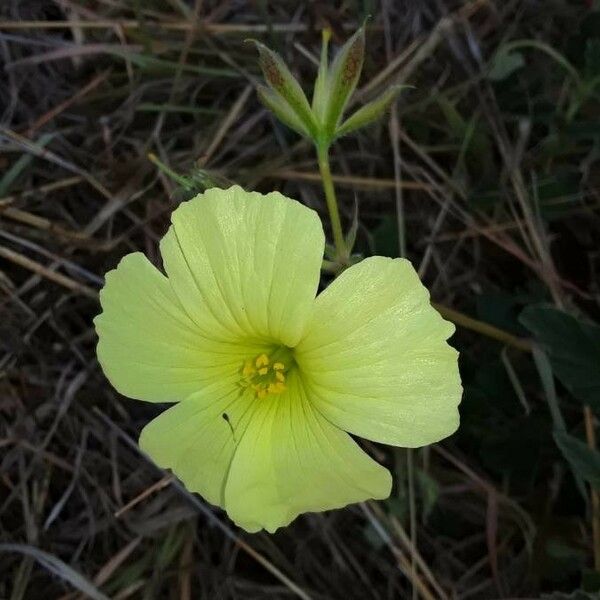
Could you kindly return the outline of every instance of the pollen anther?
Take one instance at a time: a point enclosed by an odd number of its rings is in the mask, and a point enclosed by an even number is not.
[[[285,381],[287,368],[285,363],[278,360],[273,362],[270,357],[264,353],[254,358],[245,361],[241,369],[241,375],[240,386],[243,388],[250,388],[258,399],[263,399],[270,395],[277,395],[283,393],[286,389]]]
[[[269,364],[269,359],[267,355],[263,353],[255,359],[255,364],[257,369],[264,366],[268,366]]]

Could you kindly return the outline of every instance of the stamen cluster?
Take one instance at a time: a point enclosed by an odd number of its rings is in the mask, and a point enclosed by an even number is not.
[[[273,361],[264,353],[255,358],[245,361],[241,371],[242,377],[240,384],[243,388],[250,388],[254,391],[257,398],[262,399],[271,394],[282,394],[286,389],[286,367],[284,363],[278,360]]]

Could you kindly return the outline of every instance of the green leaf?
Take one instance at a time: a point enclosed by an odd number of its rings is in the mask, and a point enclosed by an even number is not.
[[[445,95],[441,95],[437,98],[437,102],[446,119],[452,133],[457,139],[463,139],[467,130],[467,123],[456,107],[457,102],[452,102]]]
[[[554,429],[558,431],[565,431],[565,423],[559,405],[554,382],[555,382],[550,362],[547,356],[538,346],[534,345],[532,351],[535,364],[538,371],[546,399],[551,415]]]
[[[218,115],[224,112],[220,109],[173,104],[165,103],[166,104],[145,102],[146,103],[141,103],[135,107],[134,111],[145,112],[150,112],[154,113],[156,112],[189,114],[212,115]]]
[[[521,314],[520,321],[534,335],[549,357],[554,373],[574,397],[600,410],[600,326],[584,321],[551,306],[539,305],[527,307]]]
[[[516,71],[525,65],[525,61],[521,52],[508,52],[500,50],[494,57],[487,75],[487,78],[493,81],[500,81],[507,78]]]
[[[317,136],[317,126],[311,108],[301,87],[280,56],[258,41],[253,41],[259,52],[259,63],[266,81],[271,89],[283,103],[287,104],[296,117],[313,138]]]
[[[336,129],[335,136],[338,137],[343,136],[372,122],[381,117],[384,113],[391,105],[402,89],[409,86],[398,85],[392,87],[385,92],[378,98],[360,108]]]
[[[365,39],[363,26],[343,45],[332,64],[328,79],[328,94],[324,125],[327,135],[332,138],[340,121],[348,101],[356,86],[361,73],[364,56]]]
[[[171,526],[168,531],[160,546],[157,540],[156,544],[156,565],[161,572],[167,569],[176,558],[185,540],[185,528],[183,527]]]
[[[373,238],[375,250],[375,254],[395,258],[399,256],[399,249],[398,226],[396,218],[387,215],[382,217],[379,223],[373,232]]]
[[[564,418],[563,418],[556,393],[552,368],[549,360],[546,354],[541,350],[539,346],[534,345],[532,351],[534,359],[542,384],[552,418],[555,435],[555,441],[563,453],[563,456],[569,460],[567,455],[557,441],[556,435],[566,434]],[[587,490],[581,474],[573,468],[575,481],[582,498],[587,499]]]
[[[160,160],[154,153],[149,153],[148,156],[149,160],[158,167],[159,170],[181,186],[184,190],[188,191],[192,191],[194,189],[193,182],[187,177],[176,172],[167,165]]]
[[[580,440],[564,431],[554,431],[554,438],[557,445],[565,458],[569,463],[575,475],[580,477],[589,482],[593,488],[600,489],[600,452],[592,449]]]
[[[0,197],[4,196],[11,188],[13,184],[31,163],[34,159],[34,155],[28,153],[20,156],[18,160],[9,168],[4,173],[0,179]],[[48,133],[43,135],[32,145],[38,149],[42,149],[55,137],[55,133]]]
[[[146,71],[159,72],[176,73],[180,71],[215,77],[240,78],[240,74],[234,70],[230,69],[218,68],[192,64],[180,64],[179,62],[159,58],[145,54],[132,52],[124,49],[107,49],[107,53],[109,54],[129,61],[141,69]]]

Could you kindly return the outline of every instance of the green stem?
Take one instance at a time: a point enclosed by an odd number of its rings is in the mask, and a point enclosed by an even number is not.
[[[317,143],[316,145],[319,167],[329,213],[335,246],[337,263],[343,265],[347,265],[349,260],[349,254],[342,229],[329,161],[329,144]],[[459,326],[473,331],[524,351],[531,351],[531,344],[528,340],[520,338],[484,322],[472,318],[458,311],[442,305],[431,303],[442,316]],[[337,272],[335,263],[328,261],[323,261],[323,269],[332,272]]]
[[[193,189],[192,182],[187,178],[179,174],[174,171],[160,160],[154,153],[151,152],[147,154],[148,159],[169,177],[180,185],[187,190],[190,191]]]
[[[319,167],[327,205],[333,236],[338,261],[345,263],[348,261],[349,255],[342,229],[336,196],[331,173],[329,161],[329,145],[319,144],[316,147]]]

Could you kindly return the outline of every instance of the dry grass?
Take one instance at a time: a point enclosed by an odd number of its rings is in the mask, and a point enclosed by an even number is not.
[[[519,303],[537,297],[598,312],[598,174],[590,138],[567,140],[574,147],[568,156],[548,156],[544,147],[552,138],[538,121],[537,97],[510,97],[485,76],[493,54],[509,39],[535,38],[561,49],[589,9],[575,2],[390,2],[335,8],[327,3],[256,3],[101,0],[4,0],[0,10],[0,296],[0,598],[20,599],[133,598],[290,598],[335,599],[524,597],[554,588],[569,591],[580,584],[570,570],[558,583],[547,577],[545,541],[561,527],[589,565],[591,551],[589,517],[545,436],[530,442],[544,444],[533,479],[524,485],[490,465],[479,444],[499,428],[522,427],[524,414],[545,412],[537,377],[527,352],[502,346],[480,334],[460,328],[453,343],[462,350],[466,387],[479,390],[481,405],[466,404],[466,432],[412,455],[377,446],[369,449],[398,475],[398,487],[391,501],[305,517],[273,536],[241,533],[220,513],[151,464],[136,448],[137,433],[161,408],[121,398],[108,384],[97,364],[92,323],[103,276],[126,253],[139,249],[158,262],[157,245],[182,194],[148,157],[150,152],[180,174],[195,170],[199,182],[231,180],[262,191],[276,188],[326,215],[311,148],[277,123],[257,102],[252,85],[259,73],[246,37],[259,36],[284,54],[305,83],[313,80],[320,27],[329,22],[339,43],[371,11],[367,61],[356,103],[397,81],[414,85],[387,120],[335,146],[333,161],[344,218],[349,222],[356,198],[360,209],[359,245],[362,252],[398,252],[397,224],[405,228],[407,251],[436,301],[522,336],[515,321],[474,301],[485,292],[504,293]],[[533,52],[526,57],[538,95],[560,110],[571,94],[570,80],[548,56]],[[495,415],[496,392],[477,387],[477,372],[495,363],[513,366],[511,399],[512,421]],[[558,191],[543,208],[560,213],[550,224],[540,216],[536,183],[565,168],[580,175],[576,194]],[[581,120],[597,118],[599,110],[585,100]],[[497,194],[496,203],[484,202],[490,189]],[[567,405],[570,417],[577,422],[579,411]]]

